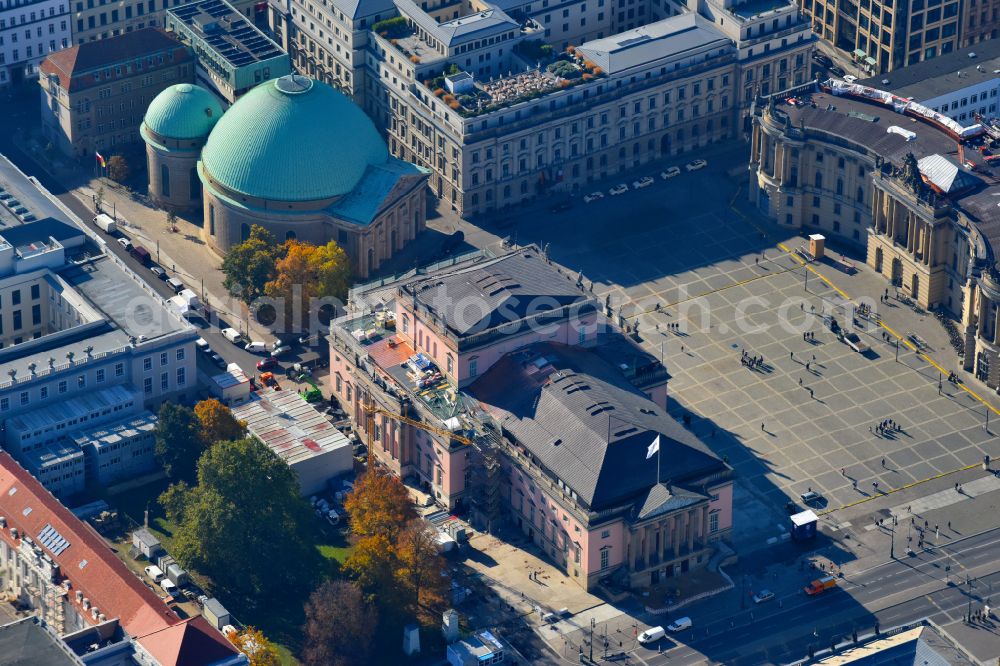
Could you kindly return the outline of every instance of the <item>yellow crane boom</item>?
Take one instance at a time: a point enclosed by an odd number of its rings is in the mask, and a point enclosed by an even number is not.
[[[367,406],[363,409],[371,416],[378,414],[402,423],[410,425],[414,427],[452,439],[466,445],[473,445],[473,440],[465,437],[443,428],[438,428],[394,412],[389,411],[379,407],[371,406]]]

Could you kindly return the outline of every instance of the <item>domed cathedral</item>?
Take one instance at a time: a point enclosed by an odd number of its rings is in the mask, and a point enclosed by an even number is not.
[[[265,82],[248,92],[215,121],[197,123],[209,113],[200,95],[165,91],[152,102],[141,129],[148,146],[151,196],[166,206],[178,205],[183,196],[188,207],[200,197],[204,218],[202,239],[220,254],[248,237],[253,224],[268,229],[278,240],[295,239],[321,244],[334,239],[350,256],[355,276],[366,278],[422,232],[426,223],[426,170],[390,156],[386,146],[369,117],[346,96],[321,82],[296,74]],[[170,180],[166,189],[163,184],[164,175]],[[177,180],[184,180],[183,192]],[[196,192],[195,179],[202,192]]]
[[[152,100],[139,131],[146,144],[150,197],[160,206],[173,210],[191,210],[201,206],[201,184],[197,171],[197,161],[211,131],[223,114],[222,107],[213,94],[204,88],[191,84],[183,83],[168,87]]]

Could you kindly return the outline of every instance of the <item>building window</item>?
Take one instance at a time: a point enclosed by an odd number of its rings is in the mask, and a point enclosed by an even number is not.
[[[168,373],[161,373],[161,391],[168,391],[169,387]]]
[[[78,389],[82,389],[86,387],[86,376],[82,374],[78,376]]]
[[[469,377],[473,377],[477,376],[478,372],[478,358],[472,358],[469,362]]]
[[[63,380],[58,383],[58,393],[63,394],[67,392],[67,380]]]
[[[714,512],[709,515],[709,527],[710,533],[714,533],[718,532],[719,528],[719,514]]]
[[[600,555],[600,564],[601,570],[606,570],[609,566],[609,549],[606,548],[601,550]]]
[[[103,383],[105,380],[105,371],[102,367],[102,369],[98,369],[96,372],[96,381],[99,383]]]
[[[178,387],[184,386],[186,382],[186,369],[182,367],[177,369],[176,374],[176,382]]]
[[[124,372],[124,370],[123,363],[117,363],[115,366],[115,377],[119,377],[123,376]]]
[[[182,348],[178,348],[176,351],[176,360],[179,361],[183,361],[185,358],[185,350]]]
[[[160,366],[164,366],[168,364],[168,354],[165,352],[161,352],[160,355]]]
[[[166,164],[161,164],[161,189],[163,196],[168,197],[170,196],[170,175],[169,170]]]
[[[152,394],[153,390],[152,378],[146,377],[144,380],[144,394],[148,395]]]
[[[611,532],[608,528],[608,530],[603,530],[601,533],[601,538],[604,539],[610,538],[611,534]]]
[[[152,361],[150,357],[147,357],[143,359],[143,371],[147,371],[151,370],[152,366]]]

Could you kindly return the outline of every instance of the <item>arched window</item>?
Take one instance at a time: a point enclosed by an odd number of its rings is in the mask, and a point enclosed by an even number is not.
[[[815,175],[815,186],[818,190],[822,188],[822,173],[817,172]]]
[[[241,223],[241,242],[249,239],[250,235],[250,225],[246,223]]]
[[[216,232],[215,229],[215,214],[214,205],[210,203],[209,206],[209,227],[210,235],[214,236]]]
[[[170,175],[169,170],[166,164],[161,164],[160,168],[161,172],[161,192],[164,197],[170,197]]]
[[[864,194],[864,188],[859,186],[857,190],[856,200],[859,202],[863,202],[865,197]]]
[[[375,254],[373,249],[369,247],[367,254],[367,269],[370,271],[374,269],[375,259]]]
[[[843,195],[844,187],[843,180],[839,178],[837,179],[836,188],[836,194],[839,195]]]

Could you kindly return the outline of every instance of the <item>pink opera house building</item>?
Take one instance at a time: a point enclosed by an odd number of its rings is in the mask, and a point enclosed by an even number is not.
[[[473,523],[494,531],[503,524],[516,526],[576,583],[589,590],[607,576],[633,588],[655,584],[705,565],[732,527],[732,469],[705,445],[666,413],[668,373],[662,364],[614,326],[607,312],[579,278],[561,271],[535,246],[526,246],[496,257],[483,251],[420,270],[405,278],[360,286],[352,291],[348,314],[331,325],[331,385],[377,461],[451,511],[467,512]],[[649,456],[650,445],[659,437],[659,452]]]

